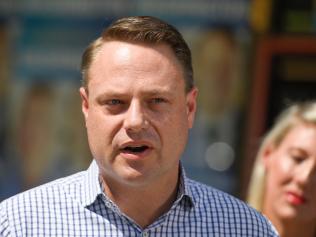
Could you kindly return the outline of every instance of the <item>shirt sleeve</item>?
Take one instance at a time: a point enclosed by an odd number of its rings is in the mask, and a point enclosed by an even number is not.
[[[9,224],[7,216],[5,212],[5,208],[4,203],[0,203],[0,237],[9,237],[10,235]]]

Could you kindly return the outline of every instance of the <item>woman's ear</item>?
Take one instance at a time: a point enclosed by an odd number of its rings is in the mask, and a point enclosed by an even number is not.
[[[262,151],[261,160],[262,158],[261,162],[263,163],[265,169],[266,169],[270,166],[269,165],[272,158],[272,156],[275,151],[275,145],[271,144],[267,144],[263,150]]]

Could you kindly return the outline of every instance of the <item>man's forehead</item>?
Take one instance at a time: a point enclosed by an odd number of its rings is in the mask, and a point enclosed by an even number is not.
[[[174,95],[173,90],[169,90],[164,88],[145,88],[134,93],[133,91],[129,90],[120,89],[116,88],[118,89],[110,89],[103,91],[99,91],[99,93],[96,93],[96,97],[101,98],[115,98],[128,97],[132,97],[134,96],[148,98],[146,97],[164,96],[169,97],[173,97]]]
[[[145,80],[151,78],[156,79],[161,82],[168,84],[174,78],[177,84],[181,80],[180,84],[185,83],[183,67],[178,61],[169,46],[165,45],[147,45],[122,41],[113,40],[105,42],[94,59],[89,70],[89,79],[88,86],[92,84],[95,85],[101,83],[109,78],[116,78],[111,83],[112,87],[116,84],[123,85],[131,80],[139,77]],[[154,84],[157,81],[153,80]]]
[[[130,55],[132,52],[137,51],[145,51],[150,52],[153,54],[157,54],[157,56],[162,54],[167,55],[171,57],[177,61],[176,59],[177,59],[170,46],[165,43],[154,43],[136,42],[132,42],[121,40],[108,40],[110,41],[105,41],[99,49],[96,55],[96,59],[99,54],[105,54],[108,56],[114,55],[119,57],[121,56],[125,57]],[[111,55],[108,54],[111,53]]]
[[[104,44],[103,46],[96,55],[92,63],[90,68],[90,72],[97,70],[112,70],[132,70],[135,72],[139,71],[140,73],[152,70],[154,70],[158,73],[162,73],[166,69],[171,71],[167,73],[183,73],[182,67],[181,65],[168,47],[164,45],[156,45],[150,46],[117,41],[112,41]]]

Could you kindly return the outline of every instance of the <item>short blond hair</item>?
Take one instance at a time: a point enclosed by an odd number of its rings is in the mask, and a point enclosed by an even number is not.
[[[87,88],[89,77],[89,69],[98,51],[105,42],[115,40],[136,43],[142,43],[151,45],[161,44],[165,44],[169,46],[180,63],[184,72],[184,78],[187,92],[191,90],[194,87],[193,78],[192,58],[190,49],[179,31],[171,25],[157,18],[149,16],[136,16],[134,17],[128,17],[117,20],[104,30],[100,37],[98,38],[89,45],[83,54],[81,63],[82,85]]]
[[[264,166],[262,162],[262,157],[265,151],[268,146],[278,147],[284,138],[287,134],[293,127],[303,123],[316,125],[316,101],[310,101],[308,102],[303,102],[295,104],[289,107],[280,114],[271,130],[266,134],[260,147],[254,164],[252,175],[250,180],[248,189],[247,202],[252,206],[258,210],[262,212],[263,205],[263,201],[265,189],[265,171]]]

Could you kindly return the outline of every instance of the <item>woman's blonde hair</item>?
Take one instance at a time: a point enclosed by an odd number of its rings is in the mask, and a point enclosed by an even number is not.
[[[250,180],[248,189],[247,202],[252,206],[258,210],[262,212],[264,194],[265,190],[265,171],[264,166],[262,162],[262,157],[268,146],[278,147],[279,145],[290,130],[295,126],[299,124],[304,123],[312,124],[316,125],[316,101],[310,101],[308,102],[303,102],[295,104],[289,107],[280,114],[271,130],[266,134],[260,147],[254,164],[252,175]]]

